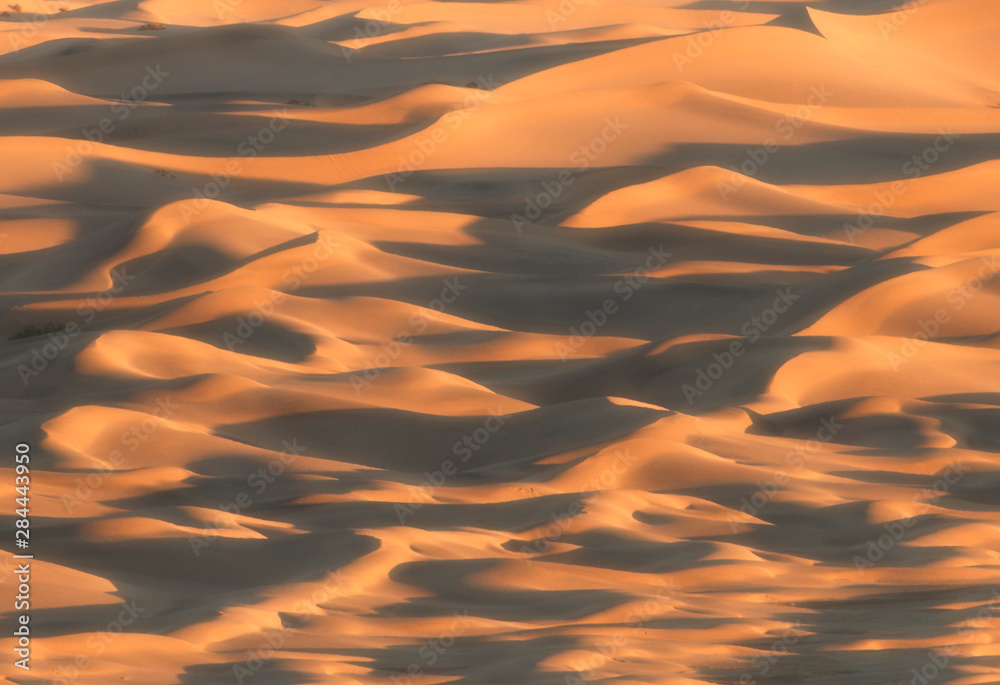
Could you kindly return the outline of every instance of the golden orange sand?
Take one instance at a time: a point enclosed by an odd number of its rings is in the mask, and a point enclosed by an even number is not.
[[[865,684],[1000,683],[1000,466],[1000,346],[998,340],[1000,8],[994,0],[851,1],[533,0],[490,2],[263,0],[93,2],[24,0],[0,18],[0,363],[5,454],[21,441],[32,444],[32,671],[14,667],[11,632],[0,638],[0,675],[9,683],[525,685]],[[9,540],[0,562],[6,627],[13,624],[14,548]],[[60,334],[5,341],[28,326],[68,325]],[[12,508],[15,472],[5,461],[0,491]]]

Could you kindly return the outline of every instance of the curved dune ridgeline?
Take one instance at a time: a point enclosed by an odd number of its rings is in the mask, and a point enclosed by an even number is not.
[[[642,684],[986,685],[1000,680],[1000,261],[1000,6],[992,0],[814,0],[523,0],[515,2],[256,0],[110,2],[23,0],[0,17],[0,445],[31,444],[31,671],[16,667],[12,632],[0,636],[4,682],[167,685],[501,685]],[[14,458],[3,462],[4,521],[14,528]],[[14,537],[6,537],[0,567],[5,590],[16,586]]]

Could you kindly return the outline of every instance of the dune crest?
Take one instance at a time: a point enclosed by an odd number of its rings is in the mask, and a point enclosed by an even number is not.
[[[482,2],[259,0],[22,3],[0,15],[0,383],[5,445],[32,444],[32,672],[2,662],[4,682],[299,685],[572,684],[722,685],[760,683],[971,685],[997,682],[1000,404],[998,178],[1000,10],[993,0],[919,0],[915,2],[667,0]],[[6,547],[0,577],[13,579],[16,547]],[[16,499],[10,461],[0,491]]]

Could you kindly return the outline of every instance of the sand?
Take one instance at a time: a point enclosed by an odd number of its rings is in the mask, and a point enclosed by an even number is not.
[[[1000,341],[1000,193],[1000,7],[992,0],[917,0],[908,4],[851,0],[526,0],[507,2],[257,0],[105,2],[23,0],[0,15],[0,445],[31,444],[31,671],[17,667],[11,628],[0,639],[4,683],[487,685],[658,684],[970,685],[1000,682]],[[5,626],[15,627],[16,552],[10,537],[1,556]],[[0,486],[12,523],[16,473],[10,456]],[[53,323],[59,332],[17,337]]]

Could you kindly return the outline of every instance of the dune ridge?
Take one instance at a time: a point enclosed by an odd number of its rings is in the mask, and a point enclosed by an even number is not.
[[[32,443],[33,670],[0,664],[5,682],[170,685],[247,684],[687,685],[768,683],[974,685],[998,682],[1000,417],[998,175],[1000,76],[994,57],[1000,14],[991,0],[717,2],[685,0],[467,2],[320,0],[114,3],[25,0],[0,15],[0,370],[4,444]],[[9,584],[16,550],[6,545],[0,575]],[[0,490],[14,500],[11,468]]]

